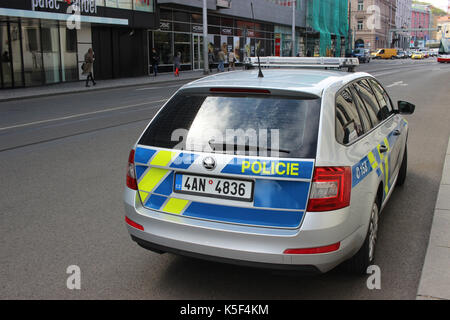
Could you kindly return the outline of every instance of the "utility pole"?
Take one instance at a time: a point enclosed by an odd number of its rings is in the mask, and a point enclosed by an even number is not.
[[[294,0],[291,2],[292,8],[292,51],[292,57],[295,57],[295,29],[296,21],[295,17],[296,11],[295,9],[296,1]]]
[[[207,12],[207,0],[203,0],[203,52],[204,68],[204,72],[203,72],[205,75],[209,74],[209,68],[208,49],[208,36],[207,38],[208,33]]]

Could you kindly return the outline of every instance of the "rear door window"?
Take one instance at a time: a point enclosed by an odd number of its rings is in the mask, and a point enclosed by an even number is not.
[[[369,81],[372,86],[374,92],[381,108],[381,113],[384,119],[389,117],[393,112],[393,108],[390,99],[388,95],[381,85],[376,81],[372,79],[369,79]]]
[[[373,126],[377,125],[384,119],[381,112],[380,107],[374,94],[367,80],[360,80],[355,83],[355,87],[359,95],[363,101],[370,118]]]
[[[349,88],[346,88],[340,92],[336,99],[336,117],[335,121],[336,127],[336,139],[339,143],[343,144],[347,144],[352,142],[365,133],[361,124],[354,100]]]
[[[185,94],[181,93],[171,99],[152,122],[140,140],[139,144],[164,148],[203,152],[224,153],[228,154],[293,158],[315,158],[317,145],[317,140],[321,103],[321,98],[295,98],[272,96],[239,96],[192,94]]]
[[[364,132],[368,132],[372,127],[372,124],[368,113],[365,107],[363,102],[359,96],[354,86],[349,87],[352,93],[357,110],[361,120],[362,125],[364,129]]]

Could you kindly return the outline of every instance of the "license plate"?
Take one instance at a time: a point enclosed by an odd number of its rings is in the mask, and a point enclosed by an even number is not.
[[[253,187],[253,182],[251,181],[231,179],[226,179],[214,177],[198,176],[183,174],[175,174],[174,192],[205,196],[222,198],[245,201],[252,201]]]

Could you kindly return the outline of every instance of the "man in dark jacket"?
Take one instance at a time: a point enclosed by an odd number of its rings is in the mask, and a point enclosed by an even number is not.
[[[156,77],[158,72],[159,58],[159,54],[156,50],[155,48],[152,49],[151,62],[153,68],[154,74]]]

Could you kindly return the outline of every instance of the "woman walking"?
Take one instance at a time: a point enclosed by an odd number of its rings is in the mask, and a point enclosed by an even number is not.
[[[174,60],[175,74],[173,74],[177,77],[179,77],[179,73],[181,66],[181,52],[178,52],[176,56],[175,55]]]
[[[96,83],[92,73],[94,60],[95,60],[95,56],[93,51],[90,47],[88,51],[85,55],[84,58],[84,62],[83,75],[87,75],[86,83],[86,87],[90,87],[89,85],[89,81],[90,79],[95,87]]]

